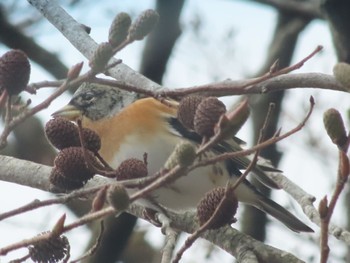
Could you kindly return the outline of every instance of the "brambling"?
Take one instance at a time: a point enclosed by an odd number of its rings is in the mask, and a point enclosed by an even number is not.
[[[146,98],[140,99],[122,109],[120,91],[113,87],[88,83],[84,83],[73,96],[69,104],[54,113],[54,117],[60,116],[72,120],[81,118],[83,127],[89,128],[96,132],[101,138],[101,145],[100,154],[110,166],[116,168],[123,161],[130,158],[137,158],[142,160],[145,153],[147,154],[147,162],[148,174],[154,174],[162,168],[176,146],[183,141],[189,141],[197,144],[201,144],[201,136],[185,128],[177,118],[177,109],[152,98]],[[170,185],[160,187],[151,193],[152,203],[142,199],[140,203],[147,208],[156,209],[153,202],[164,208],[177,211],[195,209],[201,198],[208,192],[216,187],[225,186],[230,179],[234,183],[241,174],[240,170],[245,169],[251,161],[246,157],[238,157],[193,170],[188,175],[180,177]],[[235,189],[236,197],[239,201],[255,207],[279,220],[294,232],[314,232],[306,225],[284,208],[264,195],[246,179]],[[212,148],[207,154],[211,155],[240,150],[239,138],[229,138]],[[257,164],[252,173],[264,184],[273,188],[279,188],[265,173],[266,167]]]

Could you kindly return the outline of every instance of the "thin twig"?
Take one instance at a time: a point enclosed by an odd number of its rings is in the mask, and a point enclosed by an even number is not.
[[[345,152],[339,149],[339,160],[337,181],[336,186],[333,193],[328,205],[326,196],[321,202],[323,202],[319,205],[323,207],[319,209],[326,210],[326,215],[320,213],[321,223],[321,235],[320,242],[321,252],[320,263],[326,263],[328,260],[330,249],[328,245],[329,228],[329,224],[339,197],[344,188],[349,176],[349,160]]]
[[[306,61],[312,58],[316,54],[322,50],[322,46],[317,46],[314,51],[304,58],[295,64],[290,66],[273,72],[269,72],[259,77],[251,79],[238,81],[233,81],[229,80],[218,83],[209,84],[200,86],[182,88],[180,89],[165,89],[155,92],[157,93],[152,96],[157,97],[167,97],[177,98],[185,96],[196,93],[200,93],[213,92],[219,94],[223,92],[227,92],[225,94],[217,95],[220,96],[250,94],[252,89],[257,85],[265,82],[271,79],[284,75],[302,67]],[[255,89],[253,93],[258,93]],[[264,93],[261,90],[260,93]],[[344,88],[341,89],[344,90]]]
[[[95,243],[86,253],[77,259],[71,261],[71,263],[76,263],[84,260],[93,255],[97,250],[101,243],[104,231],[105,230],[104,226],[104,222],[102,219],[100,222],[100,231]]]
[[[302,67],[307,60],[311,59],[316,54],[322,50],[322,46],[317,46],[313,52],[298,62],[288,67],[274,71],[270,71],[259,77],[251,79],[236,81],[227,80],[222,82],[198,86],[174,89],[165,87],[161,90],[155,91],[135,86],[122,81],[107,79],[103,79],[95,77],[90,81],[100,84],[106,85],[128,91],[159,99],[164,97],[179,98],[196,93],[206,93],[208,92],[213,95],[220,96],[240,95],[254,93],[261,93],[269,91],[265,88],[264,91],[259,90],[255,87],[259,84],[280,76],[285,75]],[[344,88],[337,84],[337,89],[344,91]],[[221,92],[227,92],[224,94]]]
[[[88,223],[105,217],[109,215],[112,215],[116,213],[116,210],[112,207],[109,206],[101,210],[87,214],[80,218],[74,222],[63,227],[60,234],[62,234],[76,228],[84,225]],[[46,240],[51,237],[52,233],[53,232],[49,232],[27,239],[25,239],[2,248],[0,248],[0,255],[5,255],[10,252],[31,245],[35,244],[41,241]]]
[[[31,84],[27,85],[26,90],[27,91],[32,94],[36,94],[36,90],[43,88],[57,88],[61,86],[64,82],[65,80],[48,81],[46,80],[47,81],[42,81],[34,83],[29,83]]]
[[[249,149],[234,152],[230,153],[224,153],[211,158],[206,159],[191,166],[189,169],[192,170],[198,167],[207,165],[231,158],[249,155],[260,149],[262,149],[268,146],[278,142],[294,134],[302,129],[305,125],[312,113],[314,106],[314,101],[313,97],[310,97],[310,106],[309,110],[307,114],[304,118],[301,123],[299,123],[296,127],[285,133],[280,135],[279,133],[261,143],[254,146]]]
[[[93,194],[99,191],[103,186],[97,186],[87,189],[77,190],[65,195],[51,199],[50,199],[43,201],[35,200],[26,205],[20,207],[7,212],[3,213],[0,214],[0,221],[10,217],[30,211],[43,207],[52,205],[57,204],[64,204],[68,202],[77,198],[85,197]]]

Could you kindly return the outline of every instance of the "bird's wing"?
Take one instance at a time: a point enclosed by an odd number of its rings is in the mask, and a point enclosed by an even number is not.
[[[176,117],[168,117],[167,120],[169,127],[170,132],[177,136],[185,138],[195,143],[200,144],[202,141],[202,137],[194,131],[187,130]],[[253,170],[253,173],[260,182],[269,187],[276,189],[281,189],[265,172],[282,172],[275,168],[267,162],[264,163],[256,165]],[[211,150],[219,154],[229,152],[233,152],[242,150],[240,145],[245,142],[236,137],[231,138],[233,139],[226,140],[219,143],[213,146]],[[229,165],[230,169],[234,169],[232,168],[235,167],[235,171],[231,171],[230,170],[231,174],[239,175],[241,174],[239,170],[243,170],[247,168],[251,161],[248,157],[244,156],[238,156],[227,160],[233,162],[234,165]]]

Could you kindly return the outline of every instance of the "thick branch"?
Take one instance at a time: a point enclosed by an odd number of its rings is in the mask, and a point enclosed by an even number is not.
[[[50,187],[49,178],[51,167],[27,161],[5,156],[0,156],[0,180],[31,187],[45,191],[49,191]],[[316,208],[312,204],[314,199],[311,195],[307,193],[284,176],[280,174],[272,174],[271,175],[275,181],[301,205],[306,215],[314,222],[319,225],[320,224],[319,215]],[[205,233],[203,237],[205,238],[226,250],[232,250],[230,253],[237,249],[234,245],[233,240],[240,240],[244,235],[234,229],[228,230],[224,228],[215,235],[211,232]],[[171,214],[171,219],[174,219],[174,224],[173,226],[183,231],[191,233],[196,227],[193,217],[188,219],[189,215]],[[330,227],[330,233],[338,239],[343,241],[350,246],[350,233],[347,231],[341,228],[331,224]],[[105,184],[111,181],[109,179],[100,177],[96,177],[87,183],[86,188]],[[141,211],[132,209],[129,211],[139,217],[144,218],[144,216]],[[223,234],[225,238],[219,236]],[[136,208],[141,210],[141,207]]]
[[[282,90],[300,88],[314,88],[349,92],[348,90],[335,80],[335,78],[331,75],[320,73],[298,73],[296,74],[280,75],[254,85],[243,88],[248,80],[227,80],[204,85],[191,87],[182,88],[174,90],[170,89],[165,91],[161,91],[158,93],[173,97],[181,97],[190,94],[199,93],[202,95],[227,96],[249,94],[263,94]]]
[[[350,18],[349,14],[350,10],[350,2],[346,0],[324,0],[321,1],[323,9],[326,13],[326,17],[329,23],[338,60],[343,62],[350,63],[350,39],[349,26]]]
[[[252,0],[255,2],[268,5],[273,7],[279,10],[280,11],[294,13],[299,16],[304,16],[304,17],[313,19],[314,18],[324,19],[324,17],[320,10],[318,4],[317,6],[317,1],[304,1],[304,2],[293,0],[286,1],[284,0]]]
[[[203,234],[203,238],[207,239],[225,250],[235,256],[237,256],[241,253],[239,248],[243,246],[253,249],[260,259],[261,258],[264,262],[302,262],[292,255],[272,247],[268,246],[245,235],[234,229],[226,227],[228,228],[223,228],[218,231],[209,231]],[[22,160],[4,156],[0,156],[0,180],[28,186],[49,192],[49,174],[52,167],[37,164]],[[186,232],[191,233],[198,228],[193,213],[177,214],[173,213],[169,213],[170,218],[172,221],[172,227],[173,227]],[[138,217],[144,218],[145,215],[141,206],[132,205],[129,211]],[[94,186],[108,183],[110,179],[104,178],[95,178],[89,182],[86,187]]]
[[[88,59],[91,59],[92,56],[97,47],[97,43],[89,36],[79,23],[75,20],[59,5],[57,1],[43,0],[27,0],[33,6],[54,26],[70,41],[72,45]],[[159,88],[159,85],[153,82],[142,75],[136,72],[124,64],[122,62],[108,71],[108,73],[114,78],[128,83],[137,86],[152,90]],[[114,64],[117,59],[113,59],[109,61]]]

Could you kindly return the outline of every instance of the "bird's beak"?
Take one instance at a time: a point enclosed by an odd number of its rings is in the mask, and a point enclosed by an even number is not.
[[[50,116],[55,117],[63,117],[69,120],[74,121],[82,117],[82,111],[80,110],[76,107],[72,105],[69,104],[67,105],[55,112]]]

